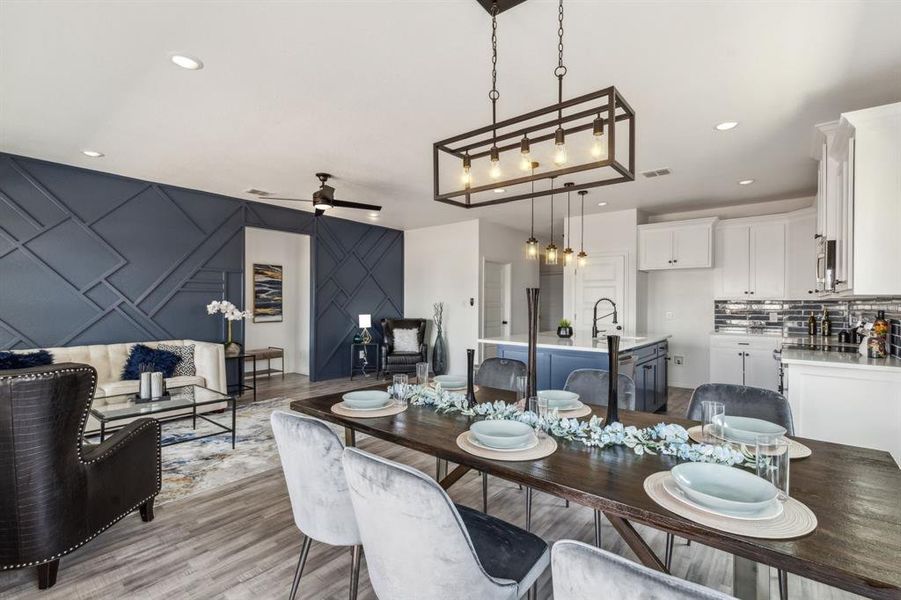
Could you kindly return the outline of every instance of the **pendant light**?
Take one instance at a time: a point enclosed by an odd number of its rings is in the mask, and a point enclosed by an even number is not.
[[[491,10],[492,22],[492,33],[491,37],[492,51],[492,88],[489,93],[489,97],[492,103],[492,145],[489,152],[490,164],[489,175],[494,179],[499,179],[502,174],[499,159],[499,151],[497,145],[496,112],[496,107],[499,94],[497,87],[497,15],[498,11],[497,0],[493,1]]]
[[[539,242],[534,235],[534,195],[531,197],[531,209],[530,232],[530,236],[526,243],[527,258],[531,260],[538,260],[540,252],[539,249]],[[533,178],[531,182],[532,192],[534,194],[534,171],[539,165],[539,163],[534,161],[530,163],[530,168]]]
[[[607,144],[603,137],[604,133],[604,122],[599,113],[593,122],[592,128],[593,142],[592,141],[591,156],[599,160],[607,159]]]
[[[580,251],[577,256],[577,267],[586,267],[588,254],[584,250],[584,200],[589,191],[585,190],[581,190],[577,193],[581,196],[581,215],[580,222],[581,228]]]
[[[567,224],[566,233],[564,241],[565,247],[563,251],[564,262],[564,266],[571,266],[574,259],[574,251],[570,246],[571,242],[570,231],[571,233],[570,201],[571,193],[571,189],[575,184],[571,182],[563,184],[567,191]]]
[[[563,79],[567,71],[563,63],[563,37],[564,33],[563,24],[563,18],[564,14],[563,5],[563,0],[560,0],[558,11],[558,65],[554,72],[558,80],[558,105],[562,105],[563,92]],[[554,164],[558,166],[563,166],[567,161],[565,142],[565,133],[562,127],[562,106],[558,110],[558,126],[555,132],[554,139],[555,146],[554,157]]]
[[[547,265],[556,265],[558,262],[558,254],[557,247],[554,243],[553,228],[554,195],[553,192],[551,194],[551,222],[550,241],[546,249],[546,255],[545,257]],[[551,190],[554,190],[554,177],[550,177],[551,185]]]

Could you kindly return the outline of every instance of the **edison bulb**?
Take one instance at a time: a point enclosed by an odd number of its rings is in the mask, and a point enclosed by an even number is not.
[[[585,267],[587,264],[587,254],[583,251],[579,253],[577,263],[578,267],[581,268]]]
[[[522,157],[520,161],[520,169],[524,171],[528,171],[532,168],[531,163],[530,156],[527,154],[522,154]]]
[[[491,160],[491,166],[489,172],[490,176],[494,179],[500,178],[502,173],[500,167],[499,160]]]
[[[608,144],[604,143],[603,136],[599,135],[594,136],[592,147],[591,150],[591,154],[594,158],[603,159],[607,157],[607,145]]]
[[[566,164],[567,158],[565,144],[559,144],[555,146],[555,149],[553,161],[555,165],[560,166]]]
[[[470,187],[472,180],[471,172],[470,167],[464,167],[461,179],[462,182],[465,187]]]
[[[531,239],[527,244],[527,254],[528,258],[532,259],[536,259],[539,253],[538,250],[538,246],[537,241],[532,243]]]
[[[573,262],[573,259],[574,255],[571,249],[569,249],[564,251],[564,265],[567,266],[571,266]]]

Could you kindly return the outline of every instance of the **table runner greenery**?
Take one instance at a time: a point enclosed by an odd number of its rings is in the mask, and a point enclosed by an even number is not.
[[[460,414],[488,419],[520,421],[542,429],[556,437],[581,443],[589,447],[605,448],[615,446],[624,446],[630,448],[637,454],[663,454],[694,462],[705,462],[731,465],[754,466],[754,457],[742,445],[740,450],[726,444],[720,445],[696,443],[691,442],[687,430],[680,425],[661,422],[651,427],[639,428],[615,422],[605,427],[600,417],[592,416],[589,420],[561,417],[554,411],[544,419],[532,411],[524,410],[516,404],[500,401],[480,403],[471,408],[467,406],[464,394],[441,389],[440,385],[432,386],[408,385],[405,394],[411,405],[432,407],[439,412]]]

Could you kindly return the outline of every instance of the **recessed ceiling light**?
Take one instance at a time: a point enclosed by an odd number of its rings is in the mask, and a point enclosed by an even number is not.
[[[495,188],[493,191],[498,194],[505,193],[505,189],[503,188]]]
[[[609,203],[605,202],[599,202],[598,205],[600,207],[606,206]]]
[[[376,219],[379,217],[379,213],[377,212],[370,212],[369,215],[370,218]]]
[[[104,153],[92,150],[82,150],[82,154],[89,157],[94,158],[103,157]]]
[[[749,185],[754,183],[756,181],[753,179],[745,179],[738,181],[739,186],[740,185]]]
[[[172,54],[170,57],[171,61],[178,66],[190,70],[199,70],[203,68],[203,62],[197,58],[180,54]]]
[[[725,121],[727,122],[722,122],[715,125],[715,129],[719,131],[727,131],[732,129],[738,126],[739,124],[738,122],[730,121]]]

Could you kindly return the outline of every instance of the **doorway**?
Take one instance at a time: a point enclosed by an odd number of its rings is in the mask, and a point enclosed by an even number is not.
[[[499,263],[491,261],[484,261],[482,293],[482,337],[496,337],[509,336],[511,332],[511,275],[512,265],[508,263]],[[495,347],[484,345],[482,359],[495,356]]]
[[[573,279],[574,288],[573,326],[581,330],[591,331],[594,304],[601,298],[607,297],[615,301],[618,311],[618,324],[624,327],[627,320],[625,297],[625,271],[626,257],[622,255],[591,256],[588,265],[577,270]],[[598,320],[598,326],[601,331],[612,324],[612,314]],[[598,307],[599,315],[605,315],[613,311],[607,302]]]

